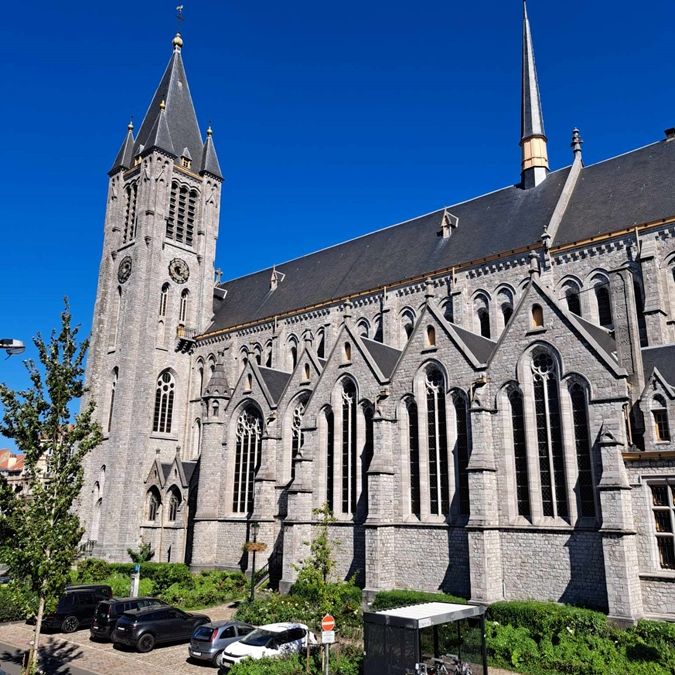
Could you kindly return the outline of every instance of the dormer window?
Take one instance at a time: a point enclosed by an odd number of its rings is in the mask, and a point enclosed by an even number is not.
[[[142,158],[140,154],[134,158],[134,164],[133,162],[134,167],[138,166],[141,164],[142,160]]]
[[[191,160],[185,157],[181,157],[181,166],[184,168],[190,169],[191,167]]]

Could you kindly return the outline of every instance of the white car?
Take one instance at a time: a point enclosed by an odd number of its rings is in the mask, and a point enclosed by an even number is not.
[[[275,657],[300,652],[307,648],[307,639],[310,645],[317,645],[316,636],[310,631],[306,625],[298,623],[275,623],[259,627],[242,639],[227,646],[220,658],[221,672],[226,672],[233,665],[247,658],[256,660],[268,657]]]

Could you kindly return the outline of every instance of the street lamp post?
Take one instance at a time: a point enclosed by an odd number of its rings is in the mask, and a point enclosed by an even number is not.
[[[251,577],[250,598],[250,602],[254,602],[255,590],[255,573],[257,542],[257,536],[259,531],[260,525],[258,522],[253,522],[250,527],[252,535],[252,540],[253,546],[251,547],[252,551],[252,562]]]
[[[25,347],[23,342],[17,339],[11,339],[5,338],[0,340],[0,349],[4,349],[8,353],[8,358],[12,355],[16,354],[20,354],[25,351]]]

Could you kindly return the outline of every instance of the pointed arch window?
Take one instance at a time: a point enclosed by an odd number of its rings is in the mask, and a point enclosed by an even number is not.
[[[401,315],[401,341],[404,345],[409,339],[413,331],[416,319],[415,314],[412,309],[405,309]]]
[[[641,285],[635,278],[633,283],[639,334],[640,340],[640,346],[644,347],[648,346],[648,339],[646,321],[644,313],[644,293]]]
[[[367,319],[360,319],[357,324],[357,331],[360,337],[369,338],[369,333],[370,327]]]
[[[483,337],[490,338],[491,336],[491,331],[489,309],[489,302],[487,296],[480,294],[474,298],[474,309],[478,331]]]
[[[264,353],[264,361],[266,367],[271,368],[272,366],[272,345],[271,341],[266,343]]]
[[[112,372],[111,385],[110,396],[109,409],[107,429],[108,433],[110,433],[112,426],[115,398],[116,390],[118,379],[119,371],[118,367],[114,367]]]
[[[543,516],[568,518],[568,509],[561,424],[559,393],[559,384],[556,366],[553,357],[546,352],[539,352],[533,356],[532,365],[535,407]]]
[[[193,446],[192,453],[193,459],[197,459],[199,457],[201,449],[201,434],[202,432],[201,421],[198,417],[193,424],[193,438],[192,436]]]
[[[322,328],[318,333],[318,339],[317,356],[322,359],[325,358],[325,332]]]
[[[516,491],[518,514],[523,517],[530,518],[531,512],[530,506],[529,479],[524,414],[523,396],[518,389],[512,388],[508,395],[511,411],[511,424],[512,438],[515,466]]]
[[[453,404],[455,413],[456,431],[455,453],[458,470],[459,486],[459,513],[462,515],[469,515],[470,511],[468,469],[470,454],[469,425],[467,402],[463,395],[457,393],[453,398]]]
[[[175,379],[173,373],[168,369],[161,372],[157,381],[155,399],[155,405],[153,419],[153,431],[161,433],[171,433],[175,390]]]
[[[542,306],[539,304],[534,304],[531,309],[531,324],[532,328],[540,328],[544,326],[544,318]]]
[[[169,213],[166,222],[166,238],[189,246],[193,246],[195,224],[198,195],[198,191],[176,181],[172,181],[169,205]]]
[[[324,410],[325,429],[326,437],[325,436],[326,450],[326,501],[332,513],[335,511],[334,486],[335,472],[334,434],[335,432],[334,425],[334,416],[331,409]]]
[[[595,286],[595,294],[598,311],[598,321],[600,325],[606,328],[612,328],[613,322],[608,283],[605,281]]]
[[[504,326],[508,324],[513,314],[513,309],[512,305],[506,303],[501,305],[501,309]]]
[[[258,410],[252,406],[248,406],[239,416],[236,423],[236,437],[233,500],[233,512],[238,513],[250,514],[253,510],[254,502],[254,481],[261,458],[262,434],[262,418]]]
[[[117,343],[119,331],[119,327],[121,316],[122,292],[121,286],[118,286],[115,293],[112,294],[112,305],[110,315],[112,319],[109,336],[109,349],[115,349]]]
[[[443,305],[443,314],[445,319],[449,322],[454,322],[454,307],[453,298],[449,296],[446,300]]]
[[[375,325],[373,339],[374,340],[381,343],[383,342],[383,334],[382,315],[378,315],[375,319]]]
[[[160,294],[159,311],[159,317],[166,317],[168,298],[170,287],[168,283],[164,283],[161,288]]]
[[[570,281],[566,283],[564,288],[565,298],[568,310],[578,316],[582,316],[580,297],[580,288],[574,281]]]
[[[136,233],[136,213],[137,203],[138,181],[134,181],[126,186],[125,191],[125,208],[123,232],[123,244],[135,239]]]
[[[434,325],[428,325],[426,331],[426,347],[436,347],[436,331]]]
[[[420,518],[421,516],[420,462],[419,443],[418,412],[418,408],[414,399],[411,398],[406,400],[405,406],[407,414],[408,459],[409,465],[410,513]]]
[[[181,293],[179,311],[179,322],[185,323],[187,318],[189,306],[189,296],[190,294],[188,289],[184,289]]]
[[[360,499],[363,503],[362,512],[362,517],[366,517],[368,510],[368,470],[372,461],[374,452],[374,408],[371,403],[366,402],[363,407],[363,412],[365,427],[365,434],[361,464],[361,480]]]
[[[341,507],[342,513],[351,514],[356,513],[357,497],[357,405],[355,384],[350,380],[346,380],[343,385],[341,394],[342,402],[342,484]]]
[[[671,439],[666,401],[663,397],[658,395],[653,397],[651,408],[653,418],[655,438],[657,442],[669,442]]]
[[[292,427],[291,469],[291,480],[295,480],[295,475],[296,459],[301,449],[303,444],[302,421],[307,401],[304,398],[297,402],[293,410],[291,427]]]
[[[578,491],[580,506],[580,516],[585,517],[595,517],[596,513],[592,465],[591,446],[588,419],[587,394],[585,388],[580,384],[576,382],[570,386],[570,391],[578,472]]]
[[[154,486],[147,492],[147,504],[146,508],[147,520],[151,522],[156,522],[158,517],[161,504],[161,498],[158,491]]]
[[[172,523],[177,520],[178,512],[182,500],[180,492],[175,486],[170,489],[168,516],[168,521]]]
[[[441,373],[437,370],[432,370],[427,373],[425,385],[427,401],[427,426],[429,481],[430,511],[431,515],[449,515],[448,451],[445,399],[445,382]]]

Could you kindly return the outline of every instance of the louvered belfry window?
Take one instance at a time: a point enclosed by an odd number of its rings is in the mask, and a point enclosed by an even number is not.
[[[175,390],[175,379],[170,370],[164,370],[159,376],[157,381],[153,422],[153,431],[161,433],[170,433],[172,426],[172,420]]]
[[[449,515],[448,456],[445,401],[445,384],[443,376],[436,369],[427,373],[426,381],[427,403],[427,419],[429,470],[430,510],[431,515]]]
[[[568,518],[568,508],[564,462],[564,452],[562,440],[558,377],[553,357],[543,351],[534,356],[532,363],[534,386],[535,409],[540,470],[543,516]]]
[[[166,222],[166,238],[193,247],[198,191],[176,181],[172,182],[169,204],[169,210]]]
[[[262,418],[258,410],[252,406],[248,406],[237,418],[236,435],[235,460],[234,467],[233,512],[248,514],[253,511],[254,501],[254,480],[261,458],[262,434]]]
[[[137,196],[138,182],[134,181],[126,186],[125,191],[126,198],[123,231],[123,244],[135,239],[136,233],[136,212]]]

